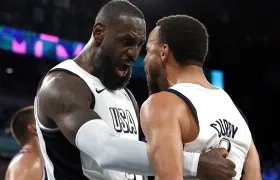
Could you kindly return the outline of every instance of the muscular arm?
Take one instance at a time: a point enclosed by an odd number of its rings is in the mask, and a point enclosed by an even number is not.
[[[32,154],[23,154],[25,155],[20,155],[13,160],[10,165],[7,171],[6,175],[5,180],[30,180],[31,176],[33,180],[41,180],[43,177],[43,165],[40,159],[36,156]]]
[[[141,118],[141,124],[144,133],[147,139],[148,145],[148,150],[152,163],[153,167],[155,171],[160,180],[179,180],[183,179],[182,165],[183,163],[182,158],[183,152],[183,148],[179,120],[182,116],[183,111],[185,115],[185,104],[182,106],[180,106],[182,100],[176,96],[170,93],[166,92],[161,92],[152,96],[145,102],[141,108],[140,116]],[[189,130],[188,129],[184,129],[185,133]]]
[[[42,115],[48,118],[53,120],[59,128],[65,137],[75,146],[75,141],[76,135],[81,126],[87,122],[93,119],[100,119],[98,114],[91,110],[90,106],[92,99],[90,91],[85,82],[77,77],[63,72],[61,72],[54,74],[50,74],[44,81],[40,90],[37,95],[37,97],[39,108],[38,112],[40,116]]]
[[[258,153],[254,144],[253,139],[249,150],[247,156],[244,166],[244,168],[245,174],[243,175],[241,179],[244,180],[253,180],[251,179],[257,180],[261,180],[261,174],[260,163]]]
[[[138,141],[116,137],[113,132],[100,117],[99,115],[90,108],[91,98],[90,90],[82,80],[74,76],[63,73],[62,72],[61,74],[47,77],[38,93],[37,98],[39,105],[39,114],[50,119],[54,120],[57,125],[63,134],[71,143],[90,156],[96,161],[101,168],[124,172],[133,174],[148,175],[154,175],[154,173],[148,158],[146,147],[146,143]],[[185,169],[184,170],[185,174],[188,175],[191,167],[188,165],[184,165]],[[183,154],[188,156],[188,153]]]
[[[151,175],[154,174],[147,155],[145,143],[133,140],[116,137],[113,132],[106,124],[97,113],[90,108],[91,100],[91,94],[89,89],[85,83],[80,79],[74,76],[62,73],[58,75],[47,77],[42,86],[37,96],[39,103],[39,114],[54,120],[57,125],[63,134],[71,143],[90,156],[96,161],[101,168],[136,174]]]

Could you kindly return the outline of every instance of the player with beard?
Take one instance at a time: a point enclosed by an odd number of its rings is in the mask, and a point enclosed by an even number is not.
[[[208,49],[208,34],[206,28],[197,20],[189,16],[183,15],[177,15],[164,18],[158,21],[157,25],[150,34],[146,45],[147,53],[145,60],[145,67],[150,95],[149,99],[145,101],[141,108],[140,116],[142,128],[147,140],[148,144],[149,153],[155,172],[160,180],[183,180],[182,163],[182,151],[188,151],[198,153],[206,152],[213,148],[222,147],[227,148],[228,152],[227,158],[233,161],[236,165],[236,176],[231,179],[237,180],[241,179],[252,180],[260,180],[261,178],[259,158],[247,124],[243,115],[237,108],[227,93],[223,90],[212,85],[207,81],[202,68]],[[196,176],[200,179],[217,179],[206,177],[203,173]],[[189,176],[184,179],[194,179]],[[245,173],[242,177],[242,169]]]
[[[42,80],[39,85],[34,105],[37,128],[41,150],[46,164],[48,178],[52,180],[56,179],[79,180],[91,179],[98,180],[139,180],[143,177],[135,174],[150,175],[154,174],[147,155],[146,144],[138,140],[139,133],[137,112],[138,114],[137,104],[131,93],[125,88],[131,76],[132,67],[146,38],[146,26],[143,14],[139,9],[127,1],[111,1],[102,8],[96,17],[91,38],[79,56],[72,60],[67,60],[52,68]],[[222,150],[214,150],[200,156],[195,156],[191,153],[184,153],[184,171],[186,175],[198,171],[204,171],[208,175],[212,175],[212,168],[219,169],[219,173],[214,177],[225,177],[230,178],[234,172],[234,164],[224,158]]]

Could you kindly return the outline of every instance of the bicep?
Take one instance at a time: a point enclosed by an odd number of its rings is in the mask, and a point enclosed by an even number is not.
[[[39,112],[49,119],[53,120],[56,124],[65,137],[73,144],[75,144],[75,138],[78,131],[82,125],[91,120],[96,119],[100,119],[100,116],[90,108],[92,98],[91,93],[89,89],[85,83],[81,80],[74,77],[67,78],[69,79],[50,79],[46,86],[43,86],[38,94],[39,108]]]
[[[76,135],[81,126],[87,122],[91,120],[97,119],[101,119],[99,115],[91,109],[89,107],[85,107],[76,105],[73,105],[72,109],[68,111],[65,113],[58,114],[58,115],[54,117],[54,119],[57,125],[65,137],[73,144],[75,144],[75,141]]]
[[[167,142],[168,143],[180,141],[182,144],[180,126],[178,122],[179,121],[173,121],[169,119],[165,118],[163,118],[159,115],[150,115],[149,117],[145,117],[141,116],[141,125],[143,129],[143,131],[146,137],[147,143],[148,141],[149,146],[152,146],[152,148],[158,148],[161,146],[165,146]]]
[[[167,169],[172,170],[171,167],[175,168],[180,170],[180,167],[177,165],[181,165],[182,154],[183,148],[182,144],[181,133],[179,124],[174,122],[175,123],[168,123],[158,124],[158,126],[151,126],[152,129],[150,129],[148,134],[147,135],[148,153],[152,161],[152,163],[156,171],[156,173],[160,173],[160,172],[164,173]],[[176,173],[175,170],[174,173]],[[155,120],[157,119],[152,119]]]
[[[156,143],[161,144],[160,138],[163,142],[165,138],[166,139],[172,139],[178,141],[182,144],[181,131],[179,120],[181,119],[183,112],[184,114],[186,109],[182,110],[181,105],[181,100],[173,97],[174,95],[170,93],[167,94],[173,96],[170,99],[171,103],[166,104],[167,98],[168,98],[166,94],[162,94],[161,96],[155,98],[149,99],[142,105],[140,112],[140,118],[141,126],[148,142],[152,142]]]
[[[140,112],[141,124],[143,131],[147,138],[148,150],[149,155],[156,173],[162,178],[176,176],[182,174],[182,154],[183,150],[181,134],[180,126],[178,116],[179,111],[173,109],[171,105],[164,104],[157,98],[155,99],[149,100],[145,103],[143,105]]]
[[[149,151],[150,155],[155,155],[161,150],[171,151],[171,149],[179,144],[179,148],[181,144],[182,146],[181,132],[179,123],[176,119],[176,117],[172,117],[172,115],[168,115],[168,112],[164,113],[165,112],[157,112],[156,107],[152,108],[155,110],[153,110],[152,111],[150,107],[145,107],[141,108],[141,125],[147,141],[148,143]],[[146,111],[150,111],[148,113],[144,112]],[[150,112],[153,111],[155,112]]]

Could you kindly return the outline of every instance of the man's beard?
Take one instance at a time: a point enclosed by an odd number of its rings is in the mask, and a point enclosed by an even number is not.
[[[166,90],[169,88],[169,84],[162,70],[154,68],[154,70],[147,71],[150,72],[146,74],[147,78],[147,82],[148,86],[149,94],[150,95]]]
[[[100,48],[97,52],[94,58],[94,75],[97,76],[105,87],[107,89],[111,90],[115,90],[119,89],[126,88],[127,84],[128,84],[132,74],[132,68],[129,68],[125,77],[119,77],[116,72],[116,69],[119,64],[122,63],[121,60],[116,57],[110,56],[110,55],[112,51],[105,50],[105,48],[100,47]]]

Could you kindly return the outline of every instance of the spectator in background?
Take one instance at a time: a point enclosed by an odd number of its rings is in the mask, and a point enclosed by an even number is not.
[[[17,153],[10,163],[7,170],[5,179],[8,180],[40,180],[45,178],[43,158],[42,157],[39,146],[38,141],[36,128],[34,114],[34,110],[33,106],[29,106],[19,110],[14,115],[11,121],[10,126],[11,131],[14,138],[18,142],[22,149]]]

